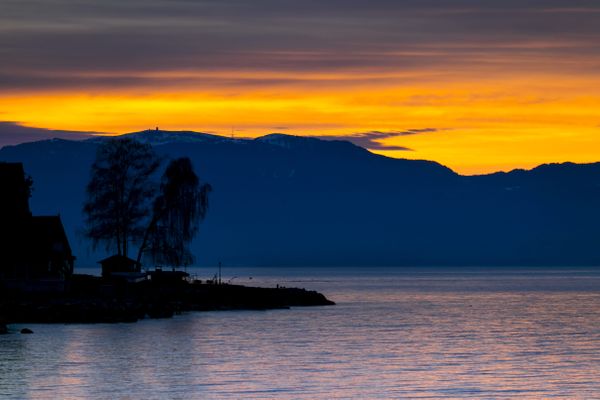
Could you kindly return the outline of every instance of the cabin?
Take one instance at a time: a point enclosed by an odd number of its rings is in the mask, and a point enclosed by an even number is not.
[[[102,268],[102,277],[109,277],[112,273],[123,272],[138,272],[138,265],[137,261],[123,255],[117,254],[109,257],[102,260],[98,261]]]
[[[29,200],[32,182],[30,178],[26,176],[21,163],[8,163],[0,162],[0,218],[2,222],[0,226],[0,282],[4,288],[28,291],[63,291],[65,287],[65,282],[72,276],[75,260],[66,234],[60,216],[32,216],[29,206]]]
[[[137,261],[123,255],[113,255],[98,262],[102,268],[102,277],[107,280],[110,280],[114,282],[139,283],[147,280],[147,274],[143,272],[140,272],[140,266]]]

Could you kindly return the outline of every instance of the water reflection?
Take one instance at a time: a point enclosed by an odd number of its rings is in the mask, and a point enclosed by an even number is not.
[[[336,307],[306,308],[260,312],[217,312],[188,314],[171,320],[148,320],[134,324],[100,325],[33,325],[35,335],[9,335],[0,337],[0,396],[19,398],[245,398],[516,398],[594,398],[600,391],[600,274],[592,270],[574,273],[557,270],[521,272],[509,271],[429,271],[423,272],[390,270],[342,272],[309,269],[304,271],[253,271],[255,284],[273,285],[278,284],[307,286],[322,291],[338,303]],[[234,271],[235,275],[244,276],[244,271]]]

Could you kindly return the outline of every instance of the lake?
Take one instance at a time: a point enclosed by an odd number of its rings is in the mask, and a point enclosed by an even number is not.
[[[26,326],[36,332],[32,335],[11,334],[0,336],[0,398],[34,399],[166,399],[275,398],[279,399],[384,398],[521,398],[599,398],[600,390],[600,269],[570,268],[362,268],[291,269],[261,268],[224,268],[222,277],[235,283],[265,286],[285,285],[317,290],[338,304],[330,307],[298,308],[287,310],[205,312],[191,313],[164,320],[146,320],[129,324],[62,325],[11,325],[13,332]],[[193,268],[190,272],[205,280],[216,271]]]

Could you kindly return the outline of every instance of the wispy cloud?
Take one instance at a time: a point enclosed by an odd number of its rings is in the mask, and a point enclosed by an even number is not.
[[[388,144],[382,142],[383,140],[396,137],[413,135],[436,132],[440,130],[436,128],[419,128],[417,129],[398,130],[388,131],[374,131],[355,133],[347,135],[323,136],[316,136],[319,138],[325,140],[345,140],[361,147],[373,150],[386,150],[409,151],[413,151],[410,148],[403,146]]]

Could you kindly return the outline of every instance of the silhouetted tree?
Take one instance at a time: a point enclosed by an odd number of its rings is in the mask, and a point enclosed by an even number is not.
[[[138,264],[144,252],[148,252],[154,262],[174,266],[188,265],[194,260],[188,246],[198,231],[200,222],[205,218],[208,208],[208,195],[212,189],[209,184],[201,184],[198,177],[195,173],[190,158],[182,157],[171,161],[165,171],[160,187],[160,193],[154,201],[153,214],[138,253]]]
[[[102,243],[109,249],[114,248],[119,255],[127,256],[130,243],[142,240],[156,190],[156,184],[152,182],[152,176],[160,166],[160,161],[149,144],[143,144],[132,139],[126,138],[107,140],[98,147],[96,158],[91,170],[91,179],[86,190],[87,197],[84,206],[84,212],[86,219],[86,236],[90,238],[95,246]]]

